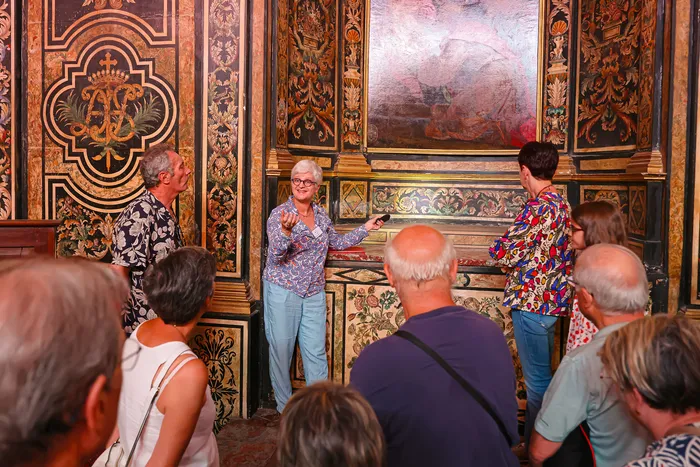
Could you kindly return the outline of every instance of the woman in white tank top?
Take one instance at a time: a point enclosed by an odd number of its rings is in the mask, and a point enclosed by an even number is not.
[[[127,340],[123,357],[124,375],[118,415],[118,427],[124,453],[131,451],[156,387],[162,381],[160,393],[147,419],[141,436],[136,443],[136,448],[130,466],[219,466],[218,450],[213,430],[215,410],[208,382],[208,371],[203,362],[196,357],[186,343],[199,319],[209,306],[213,291],[216,268],[214,257],[206,250],[198,247],[185,247],[172,253],[147,271],[143,283],[148,302],[159,318],[142,323]]]

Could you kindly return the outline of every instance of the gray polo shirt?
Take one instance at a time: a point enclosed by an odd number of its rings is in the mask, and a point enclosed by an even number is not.
[[[627,323],[620,323],[601,329],[589,344],[579,347],[564,357],[544,397],[543,404],[535,424],[535,430],[546,439],[553,442],[563,442],[567,435],[585,420],[590,428],[590,436],[598,467],[618,467],[642,456],[651,439],[647,433],[628,413],[624,402],[620,399],[611,379],[603,376],[603,366],[598,353],[603,346],[606,337]]]

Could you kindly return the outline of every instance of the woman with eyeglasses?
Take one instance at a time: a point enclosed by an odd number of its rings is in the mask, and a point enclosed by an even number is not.
[[[328,248],[342,250],[358,244],[367,237],[369,231],[381,228],[384,223],[376,216],[348,234],[342,235],[336,232],[326,211],[313,200],[322,181],[322,169],[312,160],[302,160],[293,167],[291,174],[292,194],[287,201],[274,209],[267,220],[268,252],[266,266],[263,274],[264,284],[263,296],[265,333],[269,344],[269,356],[270,376],[278,410],[281,414],[292,393],[290,374],[291,360],[297,336],[307,385],[328,378],[328,366],[326,356],[326,304],[324,267]]]
[[[625,224],[619,209],[612,204],[604,201],[594,201],[581,204],[573,209],[571,217],[571,246],[577,255],[586,248],[593,245],[602,243],[615,244],[627,247],[628,242]],[[570,325],[566,350],[568,352],[591,341],[598,330],[594,324],[583,316],[579,308],[578,301],[575,297],[572,306]]]
[[[158,317],[143,323],[137,327],[125,343],[122,362],[123,382],[119,404],[118,427],[123,452],[127,455],[137,445],[130,466],[161,465],[172,465],[206,467],[219,465],[218,447],[213,432],[215,408],[208,382],[208,371],[206,366],[192,351],[187,343],[198,321],[210,305],[216,272],[216,263],[211,253],[201,247],[185,247],[171,253],[146,271],[143,286],[148,302]],[[149,413],[148,407],[159,386],[160,390]]]

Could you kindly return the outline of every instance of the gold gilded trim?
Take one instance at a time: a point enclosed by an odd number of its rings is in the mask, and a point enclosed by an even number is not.
[[[617,158],[597,159],[593,160],[589,159],[580,159],[580,169],[588,171],[603,170],[625,170],[631,158],[624,157],[622,158]]]

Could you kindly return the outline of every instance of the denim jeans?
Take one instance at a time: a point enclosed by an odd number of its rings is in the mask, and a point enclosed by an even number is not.
[[[269,358],[270,376],[278,411],[282,412],[292,394],[290,367],[297,336],[302,359],[307,386],[328,378],[328,364],[326,354],[326,297],[324,291],[309,297],[303,298],[277,285],[264,281],[264,314],[265,334],[269,344]]]
[[[527,395],[527,400],[525,424],[525,444],[528,445],[537,415],[541,407],[544,395],[552,379],[551,361],[554,345],[554,334],[557,317],[544,315],[512,309],[512,318],[515,341],[523,372]]]

